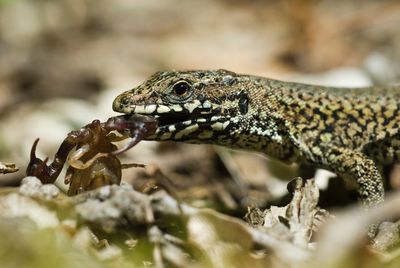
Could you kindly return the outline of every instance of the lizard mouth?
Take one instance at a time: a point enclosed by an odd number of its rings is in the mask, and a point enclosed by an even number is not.
[[[190,105],[174,105],[168,106],[152,104],[148,105],[139,105],[131,106],[131,113],[152,116],[156,118],[158,122],[158,127],[155,134],[145,138],[148,140],[180,140],[205,139],[213,136],[215,131],[220,131],[225,129],[229,125],[229,120],[224,120],[222,116],[218,115],[218,109],[212,109],[208,106],[204,107],[195,103]]]
[[[158,121],[159,127],[167,127],[172,125],[176,125],[184,122],[191,121],[192,117],[188,114],[178,113],[172,113],[170,114],[163,114],[157,115],[156,113],[155,117]]]

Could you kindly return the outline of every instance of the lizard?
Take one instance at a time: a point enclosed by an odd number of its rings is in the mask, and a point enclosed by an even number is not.
[[[113,102],[113,110],[125,114],[155,115],[159,123],[155,134],[147,137],[147,140],[164,141],[168,140],[204,144],[213,144],[242,149],[262,152],[271,157],[287,163],[295,162],[329,170],[341,177],[354,180],[357,184],[359,198],[364,207],[369,208],[380,204],[384,199],[384,183],[380,167],[396,163],[400,156],[400,87],[339,88],[288,82],[256,76],[239,74],[228,70],[198,70],[157,72],[142,84],[117,96]]]

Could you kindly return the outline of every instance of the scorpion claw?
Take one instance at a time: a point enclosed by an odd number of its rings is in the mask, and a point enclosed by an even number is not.
[[[113,155],[117,155],[122,153],[128,150],[133,147],[141,140],[138,136],[134,136],[125,146],[119,149],[112,152],[110,153]]]
[[[110,153],[115,156],[128,150],[133,147],[145,137],[155,133],[158,125],[157,121],[153,118],[141,115],[135,115],[125,116],[127,115],[112,117],[108,119],[104,126],[109,132],[115,130],[121,134],[129,136],[132,138],[124,147]]]

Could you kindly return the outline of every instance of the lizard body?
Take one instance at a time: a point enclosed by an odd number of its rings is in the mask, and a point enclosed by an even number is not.
[[[159,125],[155,134],[146,138],[152,140],[170,140],[194,143],[208,143],[243,149],[261,151],[272,157],[282,161],[309,164],[330,170],[340,176],[355,179],[358,184],[360,198],[365,206],[373,206],[383,201],[384,195],[383,179],[377,167],[398,162],[400,155],[400,88],[341,88],[325,87],[288,82],[247,75],[240,75],[223,69],[213,71],[186,71],[158,72],[138,87],[120,94],[114,101],[113,108],[116,112],[155,115],[158,119]]]

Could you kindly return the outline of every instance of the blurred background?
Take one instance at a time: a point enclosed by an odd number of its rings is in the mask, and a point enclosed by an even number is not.
[[[237,72],[288,80],[337,86],[356,86],[394,84],[400,80],[400,2],[385,0],[378,1],[354,0],[345,1],[325,0],[262,1],[216,0],[191,1],[183,0],[67,0],[0,0],[0,161],[17,163],[21,172],[1,176],[1,185],[17,185],[24,173],[33,141],[39,136],[38,156],[52,156],[69,131],[80,128],[95,119],[105,120],[115,114],[110,107],[116,95],[139,84],[155,71],[175,69],[215,69],[222,68]],[[135,162],[156,165],[182,190],[182,196],[199,197],[216,196],[228,209],[248,202],[242,199],[246,196],[265,204],[270,198],[265,193],[275,194],[286,192],[284,185],[266,177],[273,177],[264,157],[246,153],[233,153],[208,146],[147,142],[143,142],[124,155],[123,162]],[[134,183],[140,178],[154,177],[154,172],[133,169],[124,171],[124,180]],[[289,174],[276,175],[289,178],[294,176],[288,167]],[[231,186],[232,190],[220,190]]]

